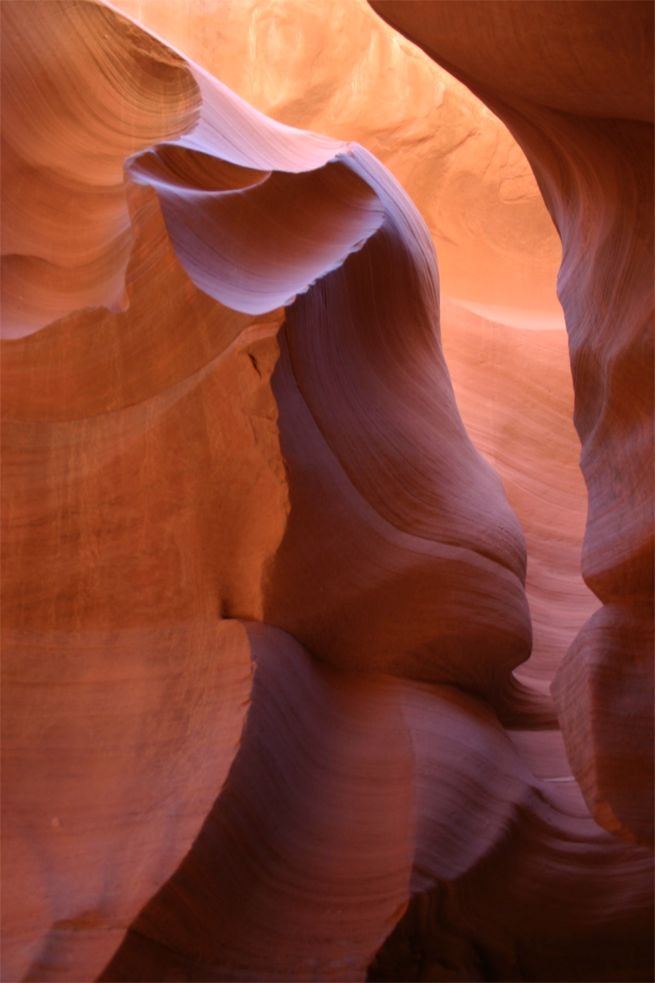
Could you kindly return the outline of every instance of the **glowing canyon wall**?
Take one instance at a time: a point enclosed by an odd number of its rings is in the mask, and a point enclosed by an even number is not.
[[[32,981],[411,980],[648,980],[652,978],[652,694],[652,326],[652,117],[644,79],[652,65],[648,3],[412,3],[300,0],[198,0],[192,2],[7,1],[2,11],[3,133],[3,979]]]
[[[566,315],[576,400],[575,421],[582,443],[581,464],[588,490],[589,506],[582,567],[586,582],[604,604],[576,638],[554,683],[559,715],[575,774],[598,821],[631,840],[652,844],[653,828],[653,408],[653,6],[646,3],[534,3],[528,13],[520,3],[429,4],[373,0],[374,9],[461,77],[505,121],[527,153],[562,240],[563,254],[557,288]],[[468,40],[474,32],[478,41],[473,52]]]

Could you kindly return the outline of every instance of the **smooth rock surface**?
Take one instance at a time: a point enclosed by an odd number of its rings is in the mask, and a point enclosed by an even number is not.
[[[359,0],[177,3],[15,2],[3,2],[4,195],[4,443],[3,978],[10,980],[393,980],[649,980],[652,972],[652,869],[647,844],[649,589],[643,576],[648,514],[648,340],[641,319],[648,305],[645,140],[642,97],[634,94],[645,56],[644,4],[566,4],[530,4],[431,4],[375,4],[381,13],[472,85],[523,143],[565,246],[559,289],[567,317],[590,512],[585,545],[586,588],[578,570],[585,509],[561,316],[553,288],[560,248],[528,164],[502,124],[468,89],[404,40]],[[557,713],[547,690],[556,671]],[[443,267],[441,299],[434,244]]]
[[[563,256],[557,287],[566,317],[575,395],[575,422],[582,441],[581,464],[588,490],[589,504],[582,565],[585,580],[607,608],[587,624],[568,652],[554,684],[559,717],[574,770],[597,821],[626,838],[653,845],[653,580],[654,560],[653,487],[653,100],[653,6],[648,3],[531,3],[528,11],[521,3],[423,3],[373,0],[374,9],[462,79],[505,121],[526,151],[562,240]],[[627,717],[629,736],[624,744]]]

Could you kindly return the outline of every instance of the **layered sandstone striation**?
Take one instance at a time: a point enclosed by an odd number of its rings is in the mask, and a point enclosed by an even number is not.
[[[582,441],[581,464],[588,490],[589,505],[582,566],[585,580],[604,605],[574,640],[554,683],[559,716],[574,770],[598,822],[628,838],[652,844],[653,828],[653,478],[653,9],[651,3],[533,3],[528,18],[520,3],[428,4],[382,0],[372,4],[379,13],[461,78],[506,122],[529,158],[562,241],[563,257],[557,287],[566,317],[575,395],[575,422]],[[470,37],[483,39],[471,47]]]
[[[381,13],[464,78],[511,127],[525,147],[564,244],[560,291],[567,319],[590,510],[583,584],[578,559],[584,516],[564,335],[551,285],[559,248],[526,161],[499,121],[460,84],[382,23],[364,3],[270,2],[136,3],[46,2],[3,2],[3,391],[4,441],[3,978],[10,980],[333,980],[378,979],[649,980],[650,862],[647,841],[647,585],[642,576],[648,513],[645,285],[648,180],[640,154],[646,137],[630,73],[645,7],[607,4],[573,4],[566,24],[551,5],[478,4],[376,4]],[[616,91],[604,99],[598,65],[614,30]],[[501,63],[479,44],[456,45],[477,34],[503,40]],[[537,47],[561,72],[538,73]],[[586,73],[565,77],[574,47]],[[433,242],[444,259],[442,300]],[[547,690],[556,671],[556,709]]]
[[[249,102],[280,122],[317,131],[339,139],[356,139],[383,162],[406,189],[426,221],[439,258],[441,336],[459,408],[473,442],[501,476],[507,496],[522,525],[528,545],[527,596],[532,614],[533,655],[518,673],[544,698],[558,664],[578,631],[598,605],[580,575],[580,553],[586,514],[585,490],[578,464],[580,446],[572,424],[573,402],[564,321],[554,288],[562,248],[527,160],[505,127],[465,86],[377,18],[364,0],[342,0],[328,5],[317,0],[210,0],[186,9],[173,0],[151,4],[120,0],[119,7],[176,45]]]

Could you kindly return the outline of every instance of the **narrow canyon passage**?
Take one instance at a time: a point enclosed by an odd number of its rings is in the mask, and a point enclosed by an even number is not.
[[[501,476],[506,494],[526,533],[528,562],[527,590],[534,632],[531,660],[516,672],[544,695],[569,644],[598,604],[581,579],[580,557],[586,512],[586,493],[578,462],[580,447],[573,425],[573,399],[565,325],[555,286],[561,255],[560,241],[523,152],[501,121],[459,81],[375,18],[365,2],[326,4],[287,1],[274,4],[224,2],[183,9],[172,3],[143,4],[135,0],[121,0],[119,7],[174,44],[261,111],[286,124],[361,142],[392,171],[418,206],[430,229],[439,262],[442,342],[458,405],[471,439]]]
[[[647,3],[430,3],[298,0],[69,0],[23,3],[3,2],[3,801],[3,979],[31,981],[414,980],[652,980],[652,794],[648,549],[652,447],[649,246],[648,112],[639,80],[652,69]]]

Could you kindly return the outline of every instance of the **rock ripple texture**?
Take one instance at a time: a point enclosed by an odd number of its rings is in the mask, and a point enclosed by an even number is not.
[[[560,289],[572,341],[576,409],[591,499],[584,574],[603,605],[579,635],[556,675],[557,712],[579,784],[572,778],[546,686],[561,635],[547,632],[549,590],[570,574],[527,573],[541,646],[532,671],[524,534],[489,458],[497,463],[517,511],[530,496],[491,430],[479,416],[494,394],[460,400],[479,453],[462,421],[442,350],[437,266],[430,231],[400,184],[365,147],[272,121],[179,52],[107,3],[8,1],[3,5],[3,430],[4,448],[3,979],[14,981],[428,980],[648,980],[651,972],[645,689],[648,658],[644,475],[649,432],[640,376],[646,344],[646,133],[625,80],[626,50],[643,26],[644,6],[627,4],[615,27],[617,91],[605,105],[597,77],[566,83],[567,34],[545,4],[534,4],[539,35],[560,71],[552,97],[523,51],[522,17],[514,4],[483,4],[516,61],[517,100],[482,77],[479,92],[522,138],[566,247]],[[444,303],[461,394],[478,378],[472,355],[493,323],[460,303]],[[485,31],[466,5],[435,3],[417,23],[433,31],[432,15],[453,7],[451,37]],[[478,62],[494,75],[494,58],[469,43],[470,63],[449,49],[440,57],[476,87]],[[416,4],[378,5],[412,37]],[[526,524],[528,540],[538,540],[548,509]],[[523,371],[512,342],[508,379]],[[543,366],[558,344],[542,338]]]

